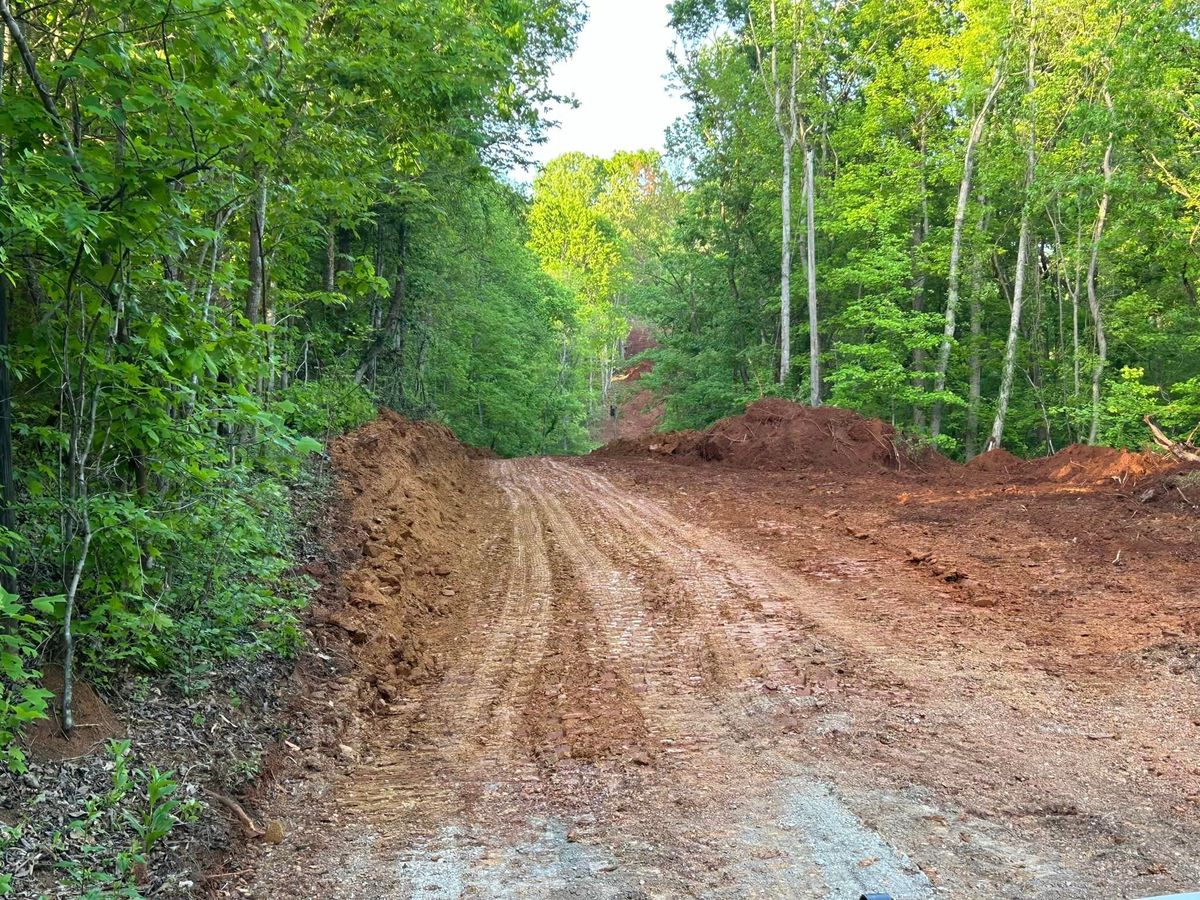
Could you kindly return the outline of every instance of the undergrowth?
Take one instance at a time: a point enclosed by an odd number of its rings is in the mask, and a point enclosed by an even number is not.
[[[94,532],[78,594],[85,599],[74,620],[78,673],[100,687],[132,672],[172,681],[187,693],[205,690],[208,672],[231,659],[251,660],[269,654],[286,658],[296,654],[303,636],[299,620],[312,583],[292,572],[295,523],[291,503],[293,489],[312,490],[312,473],[303,464],[305,456],[322,448],[319,441],[373,419],[377,407],[367,391],[341,379],[296,385],[269,411],[247,405],[231,423],[245,436],[231,453],[213,436],[191,433],[168,438],[193,452],[170,455],[172,470],[150,480],[160,491],[97,490],[86,500]],[[30,544],[9,533],[0,533],[0,540],[22,564],[16,568],[31,600],[0,589],[0,765],[19,773],[26,763],[19,736],[28,723],[45,716],[51,694],[40,687],[41,664],[57,658],[64,611],[60,562],[51,549],[61,545],[60,525],[48,514],[58,495],[50,489],[53,469],[39,465],[25,480],[24,522],[38,538]]]

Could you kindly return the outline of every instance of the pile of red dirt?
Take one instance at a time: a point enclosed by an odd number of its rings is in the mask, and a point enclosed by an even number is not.
[[[47,718],[33,722],[24,736],[23,743],[31,758],[40,761],[77,759],[90,754],[109,740],[123,736],[126,730],[119,718],[89,684],[76,679],[73,686],[73,709],[75,729],[70,737],[64,735],[59,717],[62,702],[63,670],[56,664],[45,668],[42,686],[54,695],[49,707]]]
[[[656,433],[661,425],[664,413],[664,404],[652,391],[641,386],[639,382],[643,376],[653,371],[653,360],[643,359],[624,369],[613,377],[612,411],[599,431],[598,439],[606,444],[621,440],[636,440]],[[624,346],[624,359],[629,360],[646,351],[658,346],[649,330],[635,325],[631,330]]]
[[[626,339],[624,347],[624,359],[630,359],[648,350],[656,348],[658,344],[649,329],[642,326],[635,325],[631,329]]]
[[[335,572],[320,562],[309,573],[324,585],[317,616],[321,624],[341,630],[354,646],[354,659],[374,671],[383,693],[435,672],[437,663],[427,649],[421,635],[445,614],[455,592],[447,586],[459,575],[455,565],[475,529],[467,525],[469,500],[486,492],[467,449],[445,426],[410,421],[386,409],[379,419],[334,442],[330,448],[346,512],[337,539],[341,563]]]
[[[914,454],[897,441],[896,428],[880,420],[866,418],[855,412],[832,407],[811,408],[779,398],[767,398],[750,404],[743,415],[722,419],[702,432],[682,432],[620,440],[596,452],[604,456],[636,455],[648,452],[680,458],[722,462],[736,467],[769,470],[816,469],[850,475],[863,475],[902,471],[918,473],[950,469],[955,465],[946,458],[926,450]]]
[[[1017,475],[1022,474],[1026,461],[1002,448],[996,448],[973,458],[966,465],[968,469],[986,474]]]
[[[1025,460],[1002,448],[983,453],[962,467],[931,449],[909,447],[891,424],[836,407],[809,407],[779,398],[767,398],[748,405],[744,414],[720,420],[702,432],[684,431],[664,434],[621,432],[619,438],[596,451],[596,455],[614,457],[653,454],[684,461],[699,460],[724,463],[734,467],[776,471],[813,469],[857,477],[887,472],[914,475],[980,475],[1025,482],[1054,482],[1079,485],[1109,483],[1125,487],[1170,476],[1180,470],[1180,464],[1160,454],[1072,444],[1049,457]]]
[[[1178,464],[1160,455],[1150,452],[1131,452],[1126,450],[1076,444],[1071,445],[1048,457],[1031,460],[1026,463],[1027,474],[1038,479],[1064,482],[1137,481],[1146,477],[1163,473]]]
[[[621,398],[618,404],[617,431],[618,439],[638,439],[656,432],[662,422],[664,410],[663,404],[651,390],[642,389]]]
[[[1132,452],[1127,450],[1075,444],[1067,447],[1048,457],[1024,460],[1003,449],[996,449],[976,457],[967,464],[968,469],[982,473],[1007,476],[1027,480],[1085,484],[1112,481],[1122,484],[1134,483],[1151,476],[1159,476],[1174,470],[1178,465],[1164,456],[1151,452]]]

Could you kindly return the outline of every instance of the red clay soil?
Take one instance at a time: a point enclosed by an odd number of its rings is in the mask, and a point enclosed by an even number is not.
[[[595,452],[598,457],[657,455],[680,461],[719,462],[733,467],[775,471],[812,470],[851,476],[892,473],[922,476],[1000,475],[1013,479],[1084,484],[1113,481],[1130,485],[1153,476],[1166,476],[1181,470],[1180,464],[1157,453],[1072,445],[1047,458],[1024,460],[1001,448],[982,454],[963,467],[933,451],[909,447],[890,424],[836,407],[809,408],[780,398],[768,398],[749,404],[743,414],[718,421],[704,431],[624,436]]]
[[[1012,900],[1140,897],[1192,889],[1200,882],[1200,604],[1195,592],[1200,524],[1188,488],[1145,494],[1165,477],[1151,466],[1140,480],[1127,473],[1143,463],[1073,450],[1013,477],[999,453],[973,467],[921,468],[900,456],[889,428],[834,409],[803,412],[773,400],[703,434],[663,435],[577,462],[471,460],[443,429],[386,417],[333,448],[344,489],[343,565],[325,579],[323,653],[344,656],[348,667],[335,683],[309,686],[308,714],[332,720],[318,748],[292,747],[256,815],[284,821],[282,845],[250,844],[215,891],[223,896],[352,898],[490,896],[781,896],[817,900],[883,890],[908,900],[977,895]],[[700,446],[725,447],[720,462],[705,462]]]
[[[990,451],[970,461],[966,466],[971,471],[1039,481],[1066,482],[1083,484],[1110,481],[1122,483],[1136,483],[1149,477],[1167,475],[1181,469],[1177,462],[1160,454],[1082,445],[1071,445],[1048,457],[1024,460],[1001,448]]]
[[[62,697],[63,675],[61,666],[53,665],[44,670],[43,687],[55,695],[49,704],[49,717],[33,723],[24,736],[25,749],[31,758],[39,761],[75,759],[88,755],[111,739],[122,737],[125,730],[119,718],[88,683],[76,680],[73,691],[73,709],[75,729],[69,738],[63,734],[60,716]]]
[[[654,393],[640,384],[641,378],[653,370],[653,361],[643,359],[625,368],[614,377],[612,403],[617,415],[607,417],[600,431],[600,440],[606,444],[619,440],[635,440],[652,435],[658,431],[662,422],[664,411],[663,403]],[[625,344],[625,360],[631,359],[658,345],[647,329],[634,326]]]
[[[596,452],[601,456],[623,456],[647,453],[708,462],[721,462],[735,467],[768,470],[816,469],[849,475],[910,470],[920,474],[954,467],[949,460],[928,452],[913,453],[898,442],[896,428],[880,420],[865,418],[855,412],[831,407],[812,408],[779,398],[766,398],[748,405],[744,414],[720,420],[702,432],[679,432],[667,435],[649,435],[617,442]]]
[[[989,474],[1020,475],[1025,465],[1025,461],[1009,451],[1002,448],[996,448],[977,456],[966,464],[968,469]]]
[[[378,420],[334,442],[330,449],[338,479],[345,519],[337,539],[344,557],[364,559],[364,564],[353,565],[326,596],[318,614],[321,623],[336,628],[349,637],[357,665],[371,672],[371,684],[383,699],[393,696],[411,681],[428,677],[437,671],[437,659],[424,642],[424,634],[444,616],[455,592],[449,586],[464,544],[474,531],[464,521],[468,498],[479,490],[477,470],[471,457],[486,456],[462,446],[445,426],[412,422],[386,409]],[[324,565],[316,567],[317,576],[327,575]]]
[[[643,326],[634,325],[631,329],[625,341],[624,358],[628,360],[658,346],[657,342],[649,329]]]

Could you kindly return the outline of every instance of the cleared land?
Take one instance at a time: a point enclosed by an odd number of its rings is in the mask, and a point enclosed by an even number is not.
[[[867,888],[904,898],[971,896],[1031,898],[1138,897],[1200,885],[1196,837],[1200,802],[1200,603],[1195,594],[1200,524],[1185,480],[1142,459],[1074,452],[1034,467],[993,457],[969,469],[898,456],[888,434],[870,423],[834,423],[813,461],[790,471],[760,471],[737,464],[738,431],[715,463],[694,447],[633,446],[582,461],[469,459],[444,431],[388,418],[343,441],[334,452],[347,502],[329,531],[338,551],[310,566],[325,587],[318,625],[324,651],[310,663],[298,707],[312,726],[282,747],[274,783],[258,800],[286,823],[282,845],[255,844],[212,888],[261,896],[854,897]],[[855,454],[878,438],[887,444],[883,458]]]

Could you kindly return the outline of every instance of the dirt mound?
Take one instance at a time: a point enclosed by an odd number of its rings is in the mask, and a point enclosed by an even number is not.
[[[73,710],[76,727],[70,738],[64,737],[59,716],[62,701],[63,673],[61,666],[53,665],[44,669],[42,686],[53,693],[48,718],[36,721],[28,730],[24,738],[26,749],[32,759],[39,761],[58,761],[81,758],[94,752],[109,740],[124,735],[125,729],[118,717],[88,683],[76,680],[73,687]]]
[[[770,469],[809,467],[855,474],[863,474],[897,467],[898,452],[892,440],[896,430],[879,420],[868,420],[853,412],[830,407],[808,408],[776,397],[752,403],[743,415],[721,420],[709,429],[699,448],[700,456],[712,460],[728,460],[736,465]]]
[[[634,440],[654,434],[660,428],[664,413],[664,403],[652,391],[641,386],[639,382],[643,376],[653,371],[654,360],[642,359],[627,367],[614,376],[610,415],[605,420],[597,436],[600,442],[607,444],[620,440]],[[647,329],[634,326],[624,346],[624,359],[629,360],[646,351],[659,346]]]
[[[1002,448],[996,448],[971,459],[965,466],[971,470],[991,474],[1020,474],[1026,462],[1014,454]]]
[[[626,339],[624,349],[624,359],[630,359],[651,349],[658,347],[658,343],[649,329],[642,326],[633,326]]]
[[[1069,446],[1051,456],[1025,462],[1026,473],[1036,478],[1054,481],[1087,482],[1114,480],[1122,482],[1139,480],[1148,476],[1161,474],[1175,466],[1174,462],[1154,453],[1138,452],[1078,444]]]
[[[954,466],[948,459],[927,450],[911,451],[898,441],[896,429],[879,419],[868,419],[855,412],[832,407],[811,408],[780,398],[767,398],[748,405],[744,414],[720,420],[703,432],[684,432],[621,440],[601,449],[598,454],[616,456],[649,453],[721,462],[737,467],[769,470],[816,469],[850,475],[868,475],[886,471],[937,472]]]
[[[331,452],[346,512],[338,542],[342,565],[337,573],[318,563],[310,573],[325,587],[318,615],[322,624],[341,630],[354,647],[350,655],[373,671],[381,696],[389,696],[407,681],[423,679],[437,670],[437,660],[428,652],[421,634],[445,614],[456,593],[449,585],[459,573],[456,564],[473,529],[464,525],[468,497],[483,490],[469,452],[445,426],[411,421],[385,410],[379,419],[332,443]]]
[[[596,452],[600,456],[633,456],[649,454],[724,463],[741,468],[776,470],[812,469],[859,477],[883,472],[964,477],[967,473],[1030,482],[1057,482],[1083,485],[1115,482],[1124,487],[1152,478],[1161,479],[1177,471],[1180,464],[1159,454],[1073,444],[1049,457],[1027,460],[1001,448],[982,454],[962,467],[930,448],[910,446],[892,425],[877,419],[868,419],[853,411],[831,407],[812,408],[779,398],[767,398],[748,405],[744,414],[720,420],[702,432],[682,432],[667,434],[626,434]]]

